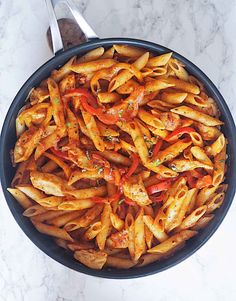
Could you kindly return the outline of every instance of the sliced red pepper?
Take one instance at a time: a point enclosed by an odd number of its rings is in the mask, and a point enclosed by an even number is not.
[[[56,155],[56,156],[61,158],[62,159],[71,161],[70,160],[68,156],[68,152],[65,152],[54,149],[56,148],[51,147],[50,149],[52,153]]]
[[[109,202],[108,198],[96,197],[92,197],[92,201],[96,203],[108,203]]]
[[[76,89],[72,89],[68,91],[67,92],[64,96],[65,97],[78,97],[83,96],[87,99],[88,99],[89,104],[95,107],[99,106],[98,105],[96,98],[86,89],[84,88],[74,88]]]
[[[205,175],[207,176],[203,176],[203,177],[198,179],[196,183],[196,188],[200,189],[208,186],[212,184],[212,177],[209,175]]]
[[[194,128],[190,127],[183,127],[179,128],[174,131],[165,138],[165,141],[170,142],[174,141],[178,139],[184,134],[188,134],[192,132],[195,132]]]
[[[113,115],[104,113],[102,108],[95,108],[88,103],[86,98],[84,97],[80,99],[81,104],[85,110],[94,116],[96,116],[99,120],[105,124],[111,125],[115,124],[118,120],[118,116]]]
[[[159,139],[161,140],[158,140],[153,149],[152,156],[153,158],[156,157],[159,152],[161,147],[163,143],[163,140]]]
[[[134,206],[136,205],[136,202],[135,202],[131,199],[127,197],[125,197],[124,201],[127,205]]]
[[[169,180],[171,179],[164,181],[163,181],[157,184],[152,185],[146,188],[148,194],[152,194],[166,190],[171,187],[172,181],[174,180]]]
[[[137,154],[133,153],[131,153],[132,160],[132,164],[129,168],[128,173],[127,171],[126,177],[129,178],[136,170],[139,164],[139,156]]]

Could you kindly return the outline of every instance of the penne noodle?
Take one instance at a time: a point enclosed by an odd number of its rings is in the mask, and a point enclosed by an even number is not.
[[[77,218],[71,221],[70,221],[64,226],[65,230],[70,232],[80,228],[83,227],[83,228],[89,226],[92,221],[98,216],[99,216],[103,209],[103,205],[101,204],[96,204],[96,205],[89,209],[88,209],[86,213],[80,217]]]
[[[220,153],[217,154],[214,159],[214,169],[212,182],[213,186],[218,186],[223,180],[225,172],[225,168],[226,154],[226,143]]]
[[[169,88],[174,86],[175,85],[166,81],[168,80],[164,79],[156,79],[149,81],[145,83],[145,94],[149,94],[154,92]]]
[[[97,126],[95,119],[91,114],[86,111],[82,109],[81,108],[82,115],[88,131],[89,136],[93,142],[97,150],[101,151],[102,153],[105,149],[105,146],[100,134],[100,132]]]
[[[69,212],[56,216],[49,218],[46,219],[46,222],[51,225],[53,225],[57,227],[62,227],[70,221],[81,216],[85,213],[85,210],[78,210],[80,211],[75,211]]]
[[[202,148],[198,146],[193,146],[195,147],[191,147],[191,152],[194,157],[199,161],[209,165],[212,166],[213,164],[209,157],[208,157],[206,153]]]
[[[187,186],[183,186],[177,193],[174,198],[173,202],[171,203],[167,209],[166,213],[165,228],[166,231],[169,232],[175,228],[180,225],[184,217],[185,210],[182,209],[183,206],[185,206],[185,199],[186,201],[188,191]]]
[[[116,61],[112,59],[102,59],[100,60],[96,60],[87,62],[77,63],[70,66],[70,70],[76,73],[90,73],[95,72],[102,69],[111,67],[112,66],[116,63]]]
[[[208,201],[206,203],[207,208],[206,211],[207,214],[211,213],[215,210],[221,206],[224,200],[225,194],[223,193],[219,193],[214,196]]]
[[[122,258],[113,256],[108,256],[107,259],[106,266],[115,268],[120,269],[129,269],[137,264],[137,263],[129,259]]]
[[[213,195],[218,188],[218,186],[214,186],[212,187],[206,187],[202,189],[201,190],[198,194],[196,200],[196,206],[199,207],[205,204],[209,198]]]
[[[119,231],[120,231],[124,228],[124,224],[125,224],[123,220],[119,218],[120,217],[116,214],[112,212],[110,214],[111,223],[114,228]]]
[[[149,52],[147,52],[143,54],[131,65],[130,66],[131,69],[123,70],[111,80],[109,84],[108,91],[111,92],[115,90],[119,87],[124,84],[134,76],[135,75],[141,82],[142,77],[142,73],[138,70],[141,70],[146,64],[149,56]]]
[[[215,118],[200,112],[193,109],[189,107],[185,106],[181,106],[173,109],[170,110],[175,113],[186,117],[202,123],[207,126],[214,126],[221,125],[224,123],[219,120]]]
[[[126,216],[125,223],[125,229],[127,230],[128,234],[128,247],[129,253],[132,259],[134,259],[135,255],[135,238],[134,223],[134,219],[132,214],[130,213],[129,212]]]
[[[145,50],[140,48],[127,45],[115,44],[113,46],[116,52],[123,56],[135,58],[140,56],[144,54],[145,52]]]
[[[186,98],[184,100],[185,103],[190,103],[188,104],[194,105],[200,107],[208,107],[209,105],[209,103],[201,97],[199,95],[191,94],[193,93],[188,93]]]
[[[78,59],[77,58],[77,63],[83,63],[96,60],[103,56],[104,52],[104,48],[103,47],[99,47],[97,48],[92,50],[88,52],[84,55]]]
[[[47,211],[47,209],[46,209],[40,205],[36,204],[38,205],[32,205],[32,206],[27,208],[23,213],[24,216],[28,217],[32,217],[39,214],[43,213]]]
[[[84,236],[87,240],[91,240],[95,238],[99,233],[102,229],[102,225],[101,221],[98,221],[91,225],[85,233]]]
[[[223,134],[221,134],[211,145],[206,147],[206,151],[208,155],[215,157],[217,154],[221,152],[224,147],[226,143],[226,140]]]
[[[148,228],[158,240],[159,241],[161,242],[167,239],[168,237],[168,236],[159,225],[160,224],[156,223],[150,215],[144,215],[143,220],[145,224]]]
[[[24,209],[26,209],[33,206],[33,202],[20,190],[16,188],[7,188],[8,192],[12,193],[11,194],[23,208]]]
[[[69,198],[63,201],[58,205],[58,209],[61,210],[80,210],[90,208],[94,206],[95,204],[92,200],[88,198],[86,199],[77,199]]]
[[[191,229],[195,231],[198,231],[206,227],[211,220],[213,219],[214,215],[212,214],[208,215],[205,215],[201,217]]]
[[[40,222],[44,222],[48,223],[49,220],[55,218],[60,217],[60,216],[65,214],[65,212],[61,210],[47,210],[49,211],[44,211],[44,212],[37,215],[33,216],[33,220]]]
[[[27,184],[28,185],[20,184],[22,185],[17,185],[16,188],[18,189],[33,200],[37,202],[41,202],[39,201],[47,196],[44,193],[37,189],[32,186],[33,185]]]
[[[86,199],[98,196],[104,196],[106,194],[107,190],[106,191],[106,186],[101,186],[97,187],[94,187],[82,189],[67,191],[67,194],[74,197],[78,199]]]
[[[143,255],[140,257],[139,262],[135,267],[142,267],[147,265],[165,258],[167,258],[174,254],[177,251],[181,249],[185,246],[185,242],[182,242],[168,252],[164,254],[159,254],[151,253]]]
[[[73,242],[73,238],[63,229],[58,228],[58,227],[47,225],[36,221],[32,221],[32,222],[37,230],[42,233],[47,235],[63,239],[67,241],[69,241]]]
[[[196,168],[203,168],[207,170],[213,170],[213,167],[207,164],[203,163],[199,161],[192,161],[181,159],[177,159],[173,161],[169,164],[169,166],[173,171],[177,172],[181,172],[193,170]]]
[[[163,92],[161,95],[161,99],[166,102],[173,105],[177,104],[181,104],[186,98],[188,94],[189,93],[177,92]]]
[[[152,248],[147,251],[149,253],[160,254],[164,254],[172,250],[180,244],[185,241],[197,234],[197,232],[196,231],[188,230],[184,230],[172,236],[163,242],[156,246]]]
[[[164,54],[154,57],[150,58],[147,63],[146,67],[158,67],[166,65],[170,59],[172,55],[172,52]]]
[[[199,207],[196,209],[189,215],[184,219],[178,228],[175,229],[176,233],[177,232],[193,227],[197,222],[205,213],[207,209],[207,207],[208,206],[204,205],[200,207]]]
[[[103,59],[112,59],[114,55],[115,49],[113,46],[112,47],[106,50],[100,58]]]
[[[188,78],[189,76],[182,63],[176,59],[172,58],[170,58],[169,62],[168,60],[168,65],[173,71],[178,78],[185,81],[188,81]]]
[[[146,249],[145,242],[145,236],[144,225],[143,216],[144,212],[142,207],[139,211],[137,216],[135,220],[134,221],[134,242],[135,250],[134,261],[138,260],[143,253],[144,253]]]
[[[157,157],[156,159],[155,157],[156,163],[156,164],[160,164],[167,161],[171,160],[178,156],[188,147],[192,144],[192,141],[186,141],[188,142],[181,141],[177,141],[177,142],[171,145],[162,151],[160,151]]]
[[[185,92],[191,93],[194,94],[199,94],[200,92],[200,90],[198,86],[189,82],[187,82],[181,79],[178,79],[174,77],[169,77],[165,80],[170,84],[172,85],[177,89],[179,89]]]
[[[155,128],[161,129],[165,129],[165,128],[161,120],[155,116],[146,111],[142,109],[139,109],[138,116],[143,122]]]
[[[112,206],[108,203],[104,205],[103,211],[101,215],[101,232],[100,230],[96,237],[96,241],[99,249],[102,250],[104,250],[107,237],[109,233],[109,231],[111,224],[110,215],[112,211],[111,207]]]
[[[72,65],[76,58],[75,56],[73,57],[64,65],[58,70],[54,70],[51,74],[52,79],[57,82],[59,82],[64,76],[68,75],[71,71],[70,69]]]

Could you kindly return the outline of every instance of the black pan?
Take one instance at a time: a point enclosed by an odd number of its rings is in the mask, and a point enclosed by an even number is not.
[[[95,39],[62,52],[58,54],[42,66],[27,80],[14,99],[12,103],[5,119],[1,134],[0,149],[0,174],[3,191],[8,205],[16,221],[31,241],[50,257],[73,270],[98,277],[120,279],[142,277],[163,271],[179,263],[189,257],[201,247],[215,232],[223,220],[232,202],[235,193],[236,173],[236,131],[234,122],[232,116],[226,103],[222,96],[210,79],[196,66],[188,60],[174,51],[160,45],[142,40],[125,38],[111,38],[107,39]],[[49,237],[38,232],[31,223],[28,218],[22,216],[22,209],[7,190],[11,183],[15,170],[12,166],[10,158],[10,152],[16,141],[15,122],[18,112],[25,103],[25,100],[32,88],[39,85],[41,81],[49,76],[52,70],[62,65],[74,55],[80,56],[89,51],[100,46],[108,48],[113,44],[125,44],[143,48],[155,54],[160,54],[173,51],[173,57],[184,63],[188,72],[200,80],[204,85],[208,93],[216,102],[221,112],[221,118],[224,123],[222,130],[229,142],[227,148],[228,158],[227,163],[229,168],[226,177],[226,182],[229,186],[222,206],[215,212],[215,216],[208,226],[204,229],[195,237],[186,242],[186,246],[171,257],[160,262],[156,262],[141,268],[126,270],[109,269],[95,270],[86,267],[73,259],[72,254],[56,245],[54,241]]]

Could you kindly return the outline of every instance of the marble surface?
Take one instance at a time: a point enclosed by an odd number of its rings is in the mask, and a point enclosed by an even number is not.
[[[162,301],[169,300],[183,301],[187,300],[230,301],[236,300],[235,272],[236,268],[236,245],[235,240],[236,218],[236,202],[234,202],[225,220],[209,242],[190,258],[172,269],[159,274],[136,280],[113,280],[99,279],[74,272],[54,261],[42,253],[23,233],[14,220],[0,190],[0,301],[99,301],[104,300],[123,301],[158,300]],[[128,0],[76,0],[84,15],[100,37],[131,37],[149,40],[170,47],[188,58],[199,66],[215,83],[225,98],[235,118],[236,108],[235,104],[236,92],[236,41],[235,37],[236,19],[236,0],[230,0],[177,0]],[[45,35],[48,25],[47,11],[43,0],[0,0],[0,127],[11,102],[18,90],[28,77],[42,64],[50,58],[52,54],[47,44]]]

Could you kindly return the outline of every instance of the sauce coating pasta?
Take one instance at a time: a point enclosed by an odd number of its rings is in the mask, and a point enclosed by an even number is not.
[[[13,152],[13,163],[17,166],[16,173],[8,190],[23,208],[23,215],[30,219],[39,232],[52,236],[58,245],[73,252],[76,260],[93,269],[101,269],[107,267],[127,269],[143,266],[152,262],[166,258],[184,246],[186,241],[194,236],[213,219],[215,211],[223,202],[227,185],[223,183],[225,178],[227,140],[219,127],[224,124],[219,118],[220,114],[215,103],[207,94],[203,86],[188,73],[181,62],[173,58],[171,53],[155,55],[145,50],[125,45],[114,45],[109,49],[97,48],[79,58],[74,57],[58,70],[54,70],[49,77],[31,92],[27,105],[18,115],[16,121],[17,139]]]

